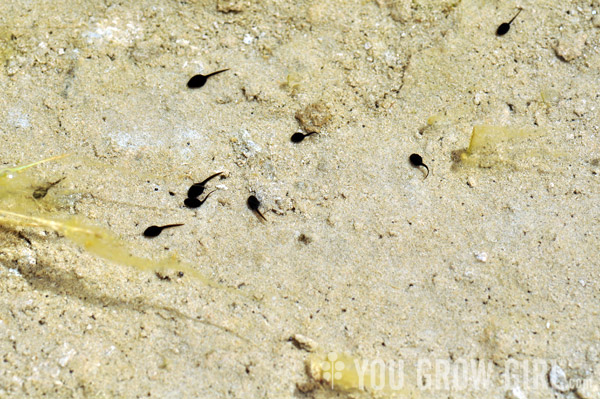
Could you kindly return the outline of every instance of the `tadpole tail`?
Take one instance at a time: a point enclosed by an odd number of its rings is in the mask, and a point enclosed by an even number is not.
[[[55,182],[51,182],[44,186],[36,188],[33,193],[33,198],[36,199],[41,199],[45,197],[50,189],[51,188],[59,183],[65,179],[65,177],[63,177]]]
[[[181,223],[177,223],[179,224],[171,224],[163,226],[162,225],[162,229],[165,229],[175,227],[182,226],[185,224]]]
[[[260,218],[266,222],[267,222],[267,220],[264,216],[259,210],[255,210],[254,212],[258,215],[256,216],[260,216]]]
[[[214,191],[209,192],[205,197],[200,203],[201,205],[205,203],[204,202],[208,199],[210,195],[216,191],[217,190],[212,190]]]
[[[200,185],[204,185],[212,179],[222,174],[224,172],[219,172],[210,176],[200,183]]]
[[[510,25],[518,16],[522,10],[522,8],[520,8],[517,13],[508,23]]]
[[[215,75],[229,70],[229,68],[225,68],[227,69],[224,69],[210,73],[210,74],[205,75],[206,78],[210,77]]]

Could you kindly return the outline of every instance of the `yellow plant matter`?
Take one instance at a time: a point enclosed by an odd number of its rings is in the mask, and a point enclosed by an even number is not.
[[[60,159],[68,155],[61,155],[17,167],[0,169],[0,225],[7,227],[39,227],[53,231],[69,239],[91,253],[115,263],[130,266],[142,271],[154,271],[175,270],[182,271],[206,285],[220,289],[233,290],[216,283],[200,273],[191,266],[178,261],[172,257],[162,259],[157,261],[132,255],[124,242],[116,236],[107,230],[87,222],[84,218],[78,217],[62,218],[51,210],[44,209],[44,203],[33,199],[30,194],[31,188],[34,183],[31,177],[25,176],[22,172],[39,164]]]

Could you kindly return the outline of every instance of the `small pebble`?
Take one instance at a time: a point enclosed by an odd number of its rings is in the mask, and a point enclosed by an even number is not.
[[[479,253],[475,253],[475,256],[477,260],[483,263],[486,263],[488,259],[488,256],[486,252],[481,252]]]
[[[310,244],[313,240],[310,236],[307,235],[302,233],[297,237],[298,241],[303,243],[306,245]]]
[[[65,368],[73,356],[77,353],[75,349],[69,349],[63,356],[58,359],[58,362],[61,367]],[[64,344],[65,350],[66,348],[66,344]]]
[[[583,100],[577,102],[573,110],[574,113],[578,116],[583,116],[586,114],[587,106],[586,101],[585,99],[581,99]]]
[[[308,133],[319,133],[331,118],[331,114],[328,108],[323,103],[314,103],[309,105],[304,109],[296,112],[295,116],[303,130]]]
[[[551,368],[548,375],[548,379],[551,387],[555,390],[563,393],[569,391],[569,386],[567,378],[565,373],[563,369],[558,365],[554,364]]]
[[[217,11],[224,13],[238,13],[243,11],[244,7],[244,1],[240,0],[217,0]]]
[[[251,101],[258,100],[261,90],[257,83],[253,82],[249,81],[251,82],[246,82],[244,86],[242,87],[242,91],[246,99],[246,100]]]
[[[253,36],[249,34],[245,34],[243,38],[243,43],[247,45],[251,45],[254,40],[254,38]]]
[[[600,382],[592,376],[585,379],[577,386],[576,391],[577,396],[582,399],[596,399],[600,398]]]
[[[520,387],[516,386],[507,391],[505,395],[506,399],[527,399],[526,395]]]
[[[296,334],[290,338],[290,341],[297,347],[308,352],[313,352],[318,348],[318,344],[312,339],[300,334]]]
[[[581,56],[587,39],[587,35],[582,33],[575,35],[566,34],[560,38],[558,43],[554,49],[558,57],[567,62],[572,61]]]

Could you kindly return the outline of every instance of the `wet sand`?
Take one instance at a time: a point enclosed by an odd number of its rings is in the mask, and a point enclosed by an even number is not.
[[[600,341],[598,259],[600,170],[598,94],[600,79],[600,3],[579,1],[314,1],[282,2],[224,1],[94,3],[58,1],[0,3],[0,119],[0,163],[4,168],[67,153],[69,157],[33,167],[25,173],[40,184],[65,179],[48,191],[57,202],[56,217],[81,216],[121,237],[135,255],[155,259],[174,256],[227,289],[213,288],[174,269],[156,274],[104,260],[49,229],[1,225],[0,239],[0,397],[317,398],[346,397],[394,397],[387,390],[340,392],[342,386],[306,372],[307,358],[342,352],[362,361],[404,362],[406,384],[413,397],[599,398],[600,387]],[[422,359],[458,364],[460,359],[490,361],[493,378],[486,390],[423,388],[416,369]],[[543,384],[537,388],[522,379],[505,383],[508,361],[544,363]],[[189,186],[219,171],[224,174],[206,185],[211,197],[196,211],[182,206]],[[512,133],[477,150],[469,144],[475,126],[493,126]],[[185,87],[191,77],[225,68],[230,70],[212,77],[198,90]],[[184,223],[150,240],[141,235],[147,226]],[[261,201],[262,222],[245,204],[251,193]],[[506,36],[496,37],[498,24],[509,21],[523,7]],[[408,163],[410,154],[421,154],[430,174]],[[296,131],[318,131],[297,144],[289,140]],[[565,371],[564,380],[557,369],[547,378],[553,360]],[[299,333],[309,344],[289,339]]]

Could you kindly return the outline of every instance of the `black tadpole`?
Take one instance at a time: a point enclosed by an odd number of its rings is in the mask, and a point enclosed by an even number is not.
[[[203,200],[199,200],[198,198],[193,197],[189,197],[184,200],[184,205],[189,208],[198,208],[203,205],[203,203],[207,200],[210,195],[216,191],[217,190],[214,190],[207,194],[206,196]]]
[[[63,180],[64,180],[64,177],[54,182],[48,183],[47,185],[40,187],[36,188],[33,193],[33,198],[36,199],[40,199],[44,198],[47,194],[50,188],[51,188],[59,183]]]
[[[157,226],[151,226],[146,229],[143,233],[144,237],[150,238],[158,236],[162,231],[162,230],[173,227],[181,226],[184,224],[169,224],[171,225]]]
[[[252,195],[250,196],[249,196],[247,200],[247,204],[248,208],[254,212],[259,216],[265,221],[267,221],[267,220],[262,214],[259,210],[260,204],[260,202],[256,196]]]
[[[304,134],[305,133],[298,132],[296,133],[294,133],[291,137],[291,141],[294,143],[298,143],[304,140],[304,138],[311,135],[316,133],[317,132],[312,132]]]
[[[427,178],[429,173],[429,169],[428,166],[423,163],[423,159],[422,158],[419,154],[414,153],[410,155],[409,160],[411,164],[415,167],[419,167],[422,166],[426,168],[427,172],[425,178]]]
[[[499,25],[497,29],[496,34],[497,36],[501,36],[505,35],[509,31],[511,24],[516,18],[520,13],[522,10],[521,8],[517,13],[509,22],[505,22]]]
[[[198,74],[194,76],[188,81],[187,86],[188,88],[193,89],[200,88],[205,85],[209,77],[230,70],[228,69],[229,68],[213,72],[207,75],[204,75]]]
[[[187,196],[190,198],[196,198],[200,196],[204,191],[206,183],[212,179],[222,174],[224,172],[219,172],[210,176],[206,179],[203,181],[199,183],[195,183],[188,189]]]

